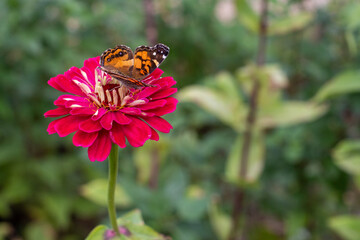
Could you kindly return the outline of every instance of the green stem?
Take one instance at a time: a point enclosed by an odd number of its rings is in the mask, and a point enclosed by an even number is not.
[[[116,218],[115,197],[115,190],[117,178],[118,168],[118,146],[115,144],[113,144],[111,150],[109,157],[109,163],[108,194],[108,211],[111,224],[111,225],[113,229],[116,233],[117,235],[121,235],[120,234],[117,224]]]

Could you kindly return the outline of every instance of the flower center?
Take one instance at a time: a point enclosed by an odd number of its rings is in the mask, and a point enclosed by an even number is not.
[[[139,91],[131,91],[126,87],[122,85],[120,81],[112,78],[99,69],[95,69],[95,87],[91,84],[86,84],[73,79],[73,81],[87,96],[98,108],[104,108],[111,111],[116,111],[128,105],[134,105],[141,104],[145,102],[144,100],[140,100],[134,101],[133,96]],[[86,75],[87,74],[83,73],[84,79],[88,80]]]
[[[111,80],[111,81],[104,85],[101,84],[101,81],[97,81],[96,85],[95,86],[95,94],[97,98],[98,102],[94,102],[99,106],[97,107],[103,107],[109,110],[119,110],[119,109],[124,107],[127,101],[128,100],[126,100],[129,94],[129,89],[124,86],[122,86],[119,82],[115,80]]]

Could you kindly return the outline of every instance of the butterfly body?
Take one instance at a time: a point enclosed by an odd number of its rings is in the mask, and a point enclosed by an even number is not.
[[[100,59],[100,69],[108,74],[113,78],[120,81],[124,85],[129,88],[136,88],[152,86],[141,81],[144,79],[156,69],[165,59],[169,53],[169,47],[160,43],[152,47],[144,46],[140,46],[136,48],[135,53],[128,47],[124,45],[119,45],[114,48],[110,48],[103,52]]]

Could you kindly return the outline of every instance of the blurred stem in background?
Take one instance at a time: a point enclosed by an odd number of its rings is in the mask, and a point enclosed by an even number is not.
[[[254,128],[256,123],[256,119],[258,104],[258,97],[260,86],[259,78],[254,78],[251,92],[249,102],[249,111],[247,116],[245,129],[244,134],[244,139],[241,153],[239,173],[240,179],[246,179],[250,151]],[[231,230],[229,236],[229,240],[246,239],[245,221],[240,228],[240,221],[241,213],[245,214],[245,206],[246,190],[246,186],[241,186],[237,188],[235,193],[233,205],[232,224]],[[261,8],[259,26],[258,50],[256,63],[259,68],[265,64],[266,47],[267,27],[267,20],[268,4],[267,0],[261,0]]]
[[[143,3],[145,15],[145,27],[148,44],[152,46],[156,44],[158,40],[158,32],[156,24],[155,13],[154,4],[153,0],[143,0]]]
[[[150,46],[154,46],[158,41],[158,32],[156,23],[155,14],[154,4],[153,0],[143,0],[144,11],[145,15],[145,28],[147,41]],[[149,188],[154,189],[156,189],[158,185],[158,178],[160,162],[158,150],[154,149],[151,157],[151,161],[150,176],[148,184]]]
[[[108,210],[110,222],[113,229],[117,235],[121,235],[120,234],[117,224],[116,216],[115,199],[115,190],[117,178],[118,170],[118,147],[116,144],[112,144],[111,153],[110,151],[109,160],[109,168],[108,189]]]

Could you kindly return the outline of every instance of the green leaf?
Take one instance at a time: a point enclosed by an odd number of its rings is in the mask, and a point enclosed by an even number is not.
[[[239,83],[240,83],[242,90],[245,94],[245,95],[249,97],[251,93],[253,85],[254,79],[256,79],[260,80],[261,85],[262,84],[264,83],[263,78],[264,80],[266,76],[262,67],[259,67],[252,63],[250,63],[238,69],[236,73],[236,78]]]
[[[88,199],[100,205],[107,206],[107,191],[108,183],[107,179],[95,179],[81,187],[81,194]],[[128,206],[131,204],[131,200],[120,185],[118,184],[116,185],[115,194],[115,204],[118,206]]]
[[[269,19],[268,35],[275,35],[286,34],[303,28],[308,25],[313,18],[314,18],[314,14],[307,12],[302,12],[295,15],[292,14],[288,16],[275,19]],[[238,12],[238,18],[241,24],[245,27],[250,31],[256,34],[260,33],[259,32],[259,27],[260,17],[253,9],[249,4],[247,0],[237,0],[236,4]]]
[[[55,239],[55,232],[53,228],[52,228],[50,224],[42,222],[32,222],[31,224],[27,225],[25,232],[26,239],[31,240],[35,240],[44,239],[51,240]]]
[[[286,218],[285,223],[286,234],[289,240],[290,239],[296,239],[296,236],[300,234],[301,234],[301,232],[306,226],[306,214],[301,212],[295,211],[291,212]]]
[[[261,68],[263,69],[263,70],[266,75],[267,75],[268,79],[265,80],[268,82],[269,82],[268,87],[269,88],[273,91],[276,90],[283,89],[288,86],[288,79],[285,73],[282,69],[280,65],[276,64],[267,64]]]
[[[3,198],[1,202],[0,200],[0,216],[3,217],[9,216],[11,212],[8,200],[4,198],[4,200]]]
[[[204,190],[199,187],[200,186],[192,185],[187,189],[187,193],[185,197],[178,203],[177,208],[178,211],[180,216],[184,219],[190,221],[195,221],[200,220],[200,219],[205,213],[208,207],[208,199],[205,194]]]
[[[345,240],[356,240],[360,239],[360,217],[353,216],[347,215],[341,215],[343,216],[332,217],[329,221],[329,226],[338,234]]]
[[[140,210],[136,209],[128,213],[117,219],[118,226],[122,228],[128,230],[129,234],[118,236],[120,237],[113,238],[113,240],[166,240],[167,238],[146,225],[144,223]],[[99,225],[92,230],[86,239],[87,240],[103,240],[105,232],[108,228],[103,225]]]
[[[352,1],[347,4],[344,7],[341,12],[340,18],[343,25],[345,25],[346,28],[351,31],[357,31],[360,27],[360,21],[359,17],[360,11],[360,3],[356,1]]]
[[[226,73],[219,73],[212,82],[212,87],[208,86],[191,86],[186,88],[179,92],[178,96],[180,100],[193,102],[215,116],[220,120],[234,129],[238,131],[242,130],[243,126],[242,122],[245,116],[246,112],[246,108],[243,104],[239,95],[235,81],[232,76]]]
[[[360,71],[347,71],[338,75],[325,84],[317,93],[314,98],[315,101],[321,102],[338,95],[347,94],[360,91]]]
[[[12,230],[12,229],[11,225],[5,222],[1,222],[0,225],[0,239],[3,240],[7,238],[4,238],[11,234]]]
[[[258,33],[259,25],[259,17],[254,11],[251,7],[246,0],[237,0],[236,3],[237,8],[238,12],[238,18],[241,24],[249,30],[254,33]]]
[[[271,21],[269,26],[268,33],[270,35],[278,35],[285,34],[301,29],[305,27],[313,20],[314,16],[311,12],[303,12],[296,15],[292,15]]]
[[[144,222],[141,213],[142,212],[138,209],[136,209],[129,212],[121,217],[122,218],[117,219],[117,223],[120,225],[124,224],[129,223],[140,225],[144,225]]]
[[[272,107],[266,106],[269,108],[263,108],[259,110],[258,123],[262,128],[267,128],[292,125],[311,121],[316,119],[323,115],[327,111],[327,107],[323,105],[316,104],[311,102],[291,101],[280,103]]]
[[[104,236],[105,232],[107,229],[108,228],[104,225],[98,225],[100,226],[96,226],[89,234],[85,240],[104,240]]]
[[[352,56],[356,56],[358,52],[357,41],[355,35],[355,33],[349,30],[348,29],[345,33],[345,37],[349,50],[349,51]]]
[[[125,239],[132,240],[164,240],[167,238],[162,235],[156,232],[156,231],[144,224],[143,218],[142,218],[140,210],[136,209],[128,213],[122,217],[117,219],[117,221],[118,225],[124,227],[131,233],[130,236],[125,238]]]
[[[220,72],[215,76],[215,80],[214,81],[209,83],[209,85],[213,87],[213,89],[215,89],[221,94],[225,96],[229,99],[232,99],[233,101],[237,101],[241,103],[241,99],[238,91],[238,87],[234,78],[230,73],[226,72]]]
[[[146,142],[143,147],[135,149],[134,158],[135,163],[138,171],[137,177],[139,181],[144,184],[148,182],[149,180],[152,169],[152,164],[156,163],[157,164],[161,165],[164,160],[165,160],[167,155],[169,151],[170,144],[165,136],[160,138],[158,142],[150,141]]]
[[[70,222],[70,217],[72,205],[72,200],[64,196],[57,194],[53,194],[47,193],[49,194],[44,194],[41,198],[42,203],[43,207],[47,212],[56,225],[60,228],[64,228],[68,226]]]
[[[245,66],[238,69],[236,73],[237,80],[238,80],[242,87],[243,91],[249,99],[254,85],[254,81],[258,79],[260,86],[258,101],[258,105],[261,107],[273,106],[281,102],[281,90],[288,85],[288,80],[286,75],[279,65],[275,64],[268,64],[264,66],[260,67],[253,64],[249,64]]]
[[[355,184],[360,191],[360,175],[358,175],[354,177]]]
[[[179,203],[177,207],[178,212],[182,219],[189,221],[196,221],[200,219],[204,214],[206,212],[207,206],[207,200],[205,199],[199,199],[201,200],[195,199],[188,199],[186,198],[179,202]]]
[[[167,238],[166,237],[158,233],[154,230],[148,226],[144,225],[127,224],[126,226],[129,231],[131,232],[131,236],[126,238],[126,239],[137,240],[164,240]]]
[[[239,135],[233,145],[226,164],[225,176],[228,181],[235,184],[240,185],[244,183],[252,183],[256,181],[260,175],[262,171],[264,163],[265,152],[265,148],[261,134],[257,132],[254,135],[251,142],[248,160],[246,174],[245,179],[243,179],[239,176],[241,161],[241,156],[243,144],[243,135]]]
[[[351,174],[360,176],[360,141],[356,141],[347,140],[340,142],[335,148],[333,152],[333,156],[335,160],[336,165],[348,173]]]
[[[231,227],[231,219],[229,215],[227,215],[219,210],[217,206],[215,201],[213,201],[209,209],[209,215],[211,224],[217,236],[220,240],[226,240],[228,237],[230,233]]]

